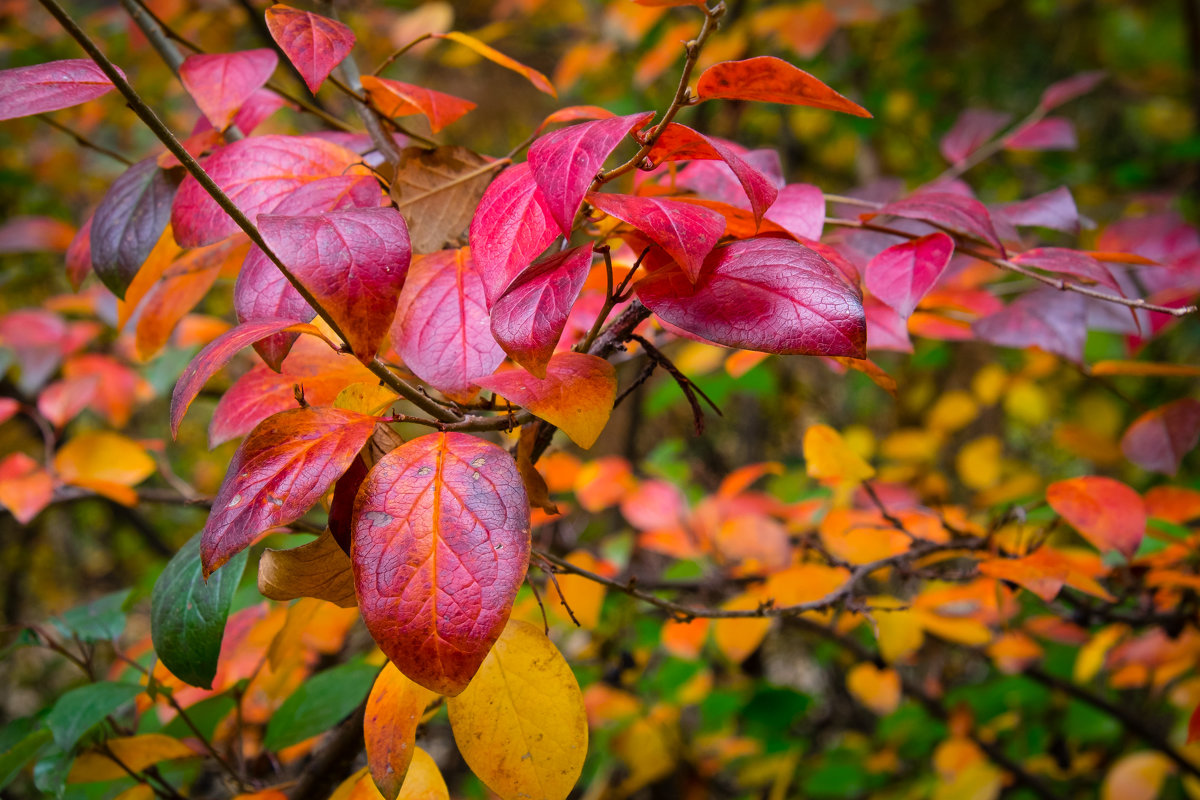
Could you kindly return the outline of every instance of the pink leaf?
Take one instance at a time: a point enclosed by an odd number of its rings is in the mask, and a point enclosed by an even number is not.
[[[186,58],[179,70],[180,80],[214,128],[223,131],[231,124],[239,108],[259,89],[267,82],[277,66],[278,58],[273,50],[263,48],[254,50],[212,54],[196,54]]]
[[[1128,459],[1145,469],[1174,476],[1178,471],[1183,459],[1200,441],[1200,402],[1191,398],[1185,398],[1161,406],[1139,416],[1126,431],[1121,441],[1121,449]]]
[[[548,133],[534,142],[529,151],[528,161],[538,186],[542,192],[551,215],[563,233],[569,235],[576,214],[593,180],[603,167],[605,160],[630,132],[642,128],[653,116],[653,112],[643,112],[625,116],[599,120],[571,126]]]
[[[631,225],[663,248],[679,265],[692,282],[697,279],[705,259],[724,233],[725,221],[719,213],[702,207],[667,199],[614,194],[591,193],[588,197],[590,203],[605,213]]]
[[[484,295],[484,284],[467,250],[445,250],[415,259],[400,299],[391,333],[393,345],[406,365],[420,378],[454,399],[467,399],[475,393],[473,379],[491,374],[504,359],[504,351],[492,336]]]
[[[1053,84],[1044,91],[1040,99],[1038,107],[1040,111],[1045,112],[1091,91],[1106,78],[1106,73],[1102,71],[1090,71],[1081,73]]]
[[[233,118],[233,123],[243,134],[248,135],[276,111],[287,105],[287,101],[280,95],[266,88],[258,88],[242,104]],[[192,133],[192,137],[215,129],[207,118],[202,116],[197,122]]]
[[[960,164],[981,146],[990,140],[1008,124],[1011,114],[983,109],[969,109],[961,113],[951,129],[944,135],[939,144],[940,151],[944,158],[952,164]]]
[[[239,140],[216,150],[202,162],[205,169],[239,209],[253,221],[262,213],[269,213],[285,198],[302,185],[324,178],[346,175],[371,175],[356,153],[318,138],[296,136],[266,135]],[[180,186],[172,209],[171,220],[176,241],[183,247],[197,247],[215,243],[239,230],[237,225],[193,177],[188,176]]]
[[[1003,309],[975,322],[973,329],[978,338],[1002,346],[1020,348],[1035,346],[1078,363],[1082,363],[1086,332],[1086,309],[1083,296],[1073,292],[1060,292],[1056,289],[1046,288],[1023,295]]]
[[[714,251],[707,260],[694,289],[682,270],[675,268],[662,269],[641,280],[637,286],[638,298],[658,316],[681,329],[722,345],[774,353],[864,357],[866,325],[860,298],[826,260],[807,247],[784,239],[754,239],[735,242]]]
[[[54,111],[77,105],[104,95],[115,88],[103,71],[90,59],[70,59],[0,71],[0,121]]]
[[[780,189],[776,199],[765,214],[766,219],[777,224],[795,236],[804,239],[819,240],[823,231],[826,206],[823,192],[818,187],[807,184],[789,184]]]
[[[872,294],[894,309],[902,319],[907,319],[925,295],[931,290],[947,267],[954,252],[954,240],[949,236],[940,232],[889,247],[870,260],[865,273],[865,286]]]
[[[1021,201],[1006,204],[1000,207],[1000,214],[1014,225],[1044,227],[1068,233],[1078,233],[1080,226],[1080,216],[1072,195],[1067,187],[1059,187],[1053,190]]]
[[[355,44],[356,38],[351,29],[342,23],[307,11],[300,10],[281,4],[276,4],[265,11],[266,23],[271,35],[287,57],[297,69],[311,92],[315,94],[333,69],[347,56]]]
[[[572,307],[586,280],[593,259],[590,244],[552,255],[533,264],[516,278],[494,305],[491,314],[491,332],[495,339],[514,361],[539,378],[545,377],[547,364],[554,352],[567,322]]]
[[[488,307],[492,306],[516,276],[534,261],[558,235],[549,207],[526,162],[505,169],[488,187],[480,201],[470,226],[469,239],[474,260],[483,283]]]
[[[750,202],[756,223],[760,222],[767,209],[776,201],[778,190],[772,181],[745,161],[732,147],[718,139],[705,136],[679,123],[670,123],[647,157],[656,165],[669,161],[688,160],[719,160],[728,165],[741,184]]]
[[[412,254],[407,227],[401,215],[394,207],[334,211],[314,216],[285,216],[263,215],[258,218],[259,228],[268,245],[328,312],[346,338],[354,354],[365,364],[373,360],[391,325]]]
[[[913,353],[913,346],[908,332],[906,320],[898,315],[894,309],[872,297],[866,297],[863,302],[867,325],[867,350],[888,350],[907,353]]]
[[[924,221],[985,242],[994,247],[1003,255],[1004,249],[997,235],[986,207],[977,200],[952,193],[925,191],[888,204],[875,213]],[[864,215],[868,219],[876,214]]]
[[[1070,275],[1103,285],[1114,290],[1118,294],[1124,294],[1109,268],[1088,254],[1070,249],[1049,247],[1033,249],[1014,257],[1012,261],[1022,266],[1031,267],[1059,274]]]
[[[240,322],[285,318],[309,321],[315,316],[315,312],[274,264],[257,247],[253,247],[246,257],[234,287],[234,308]],[[306,216],[345,209],[378,207],[384,198],[376,180],[372,177],[350,175],[319,180],[302,186],[284,199],[274,210],[277,215]],[[254,343],[255,349],[272,368],[277,371],[299,333],[281,332]]]
[[[228,331],[212,341],[196,355],[184,370],[176,384],[172,396],[170,417],[172,436],[176,436],[181,421],[191,403],[210,377],[241,349],[264,337],[292,327],[302,332],[309,332],[319,335],[317,329],[298,320],[276,319],[243,324]]]
[[[1020,129],[1005,139],[1005,148],[1009,150],[1031,150],[1035,151],[1058,150],[1073,150],[1077,148],[1078,142],[1073,123],[1065,118],[1057,117],[1048,117]]]

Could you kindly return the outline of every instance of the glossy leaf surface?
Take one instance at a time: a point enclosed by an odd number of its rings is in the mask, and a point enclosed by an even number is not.
[[[271,35],[298,71],[311,92],[315,94],[333,69],[351,52],[356,40],[354,33],[343,23],[311,12],[293,8],[283,4],[275,4],[265,11],[266,23]]]
[[[104,95],[116,87],[91,59],[70,59],[0,71],[0,121],[53,111],[73,106]]]
[[[872,117],[867,110],[844,97],[810,74],[776,57],[761,56],[740,61],[718,63],[705,70],[701,75],[697,85],[697,97],[701,100],[721,98],[808,106],[847,113],[861,117]]]
[[[268,81],[278,62],[278,57],[273,49],[264,48],[230,53],[196,54],[187,57],[179,70],[180,79],[214,129],[222,131],[229,127],[241,106]]]
[[[550,208],[535,179],[528,163],[521,163],[506,169],[488,186],[481,199],[470,224],[469,239],[472,253],[483,283],[489,309],[513,280],[541,254],[558,235]]]
[[[693,281],[697,279],[705,259],[725,231],[725,223],[720,214],[702,207],[667,199],[615,194],[593,193],[587,196],[589,203],[607,214],[633,226],[664,249]]]
[[[529,506],[521,477],[511,456],[501,448],[477,437],[458,433],[434,433],[411,440],[379,459],[362,484],[354,508],[352,557],[361,612],[368,629],[387,656],[405,675],[429,689],[447,695],[459,694],[469,682],[503,629],[528,564],[530,547]]]
[[[891,306],[903,319],[909,317],[923,297],[931,290],[947,267],[954,252],[954,240],[949,236],[940,232],[889,247],[871,259],[865,271],[865,287],[876,297]]]

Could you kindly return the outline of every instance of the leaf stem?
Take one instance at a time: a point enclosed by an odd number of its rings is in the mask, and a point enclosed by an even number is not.
[[[117,152],[91,141],[82,135],[45,114],[39,114],[36,118],[71,137],[80,146],[92,150],[118,161],[127,166],[132,166],[134,162]]]
[[[378,66],[372,73],[373,76],[379,76],[386,68],[416,45],[433,38],[434,33],[426,33],[419,36],[396,50],[391,54],[382,62]]]

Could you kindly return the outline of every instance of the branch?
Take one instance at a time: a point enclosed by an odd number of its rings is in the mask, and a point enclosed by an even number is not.
[[[44,114],[39,114],[36,118],[71,137],[80,146],[97,152],[122,163],[127,166],[132,166],[134,162],[117,152],[95,143],[75,131]]]

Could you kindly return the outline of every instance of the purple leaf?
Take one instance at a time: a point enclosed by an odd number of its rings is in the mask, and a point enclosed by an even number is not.
[[[1121,288],[1108,267],[1088,254],[1070,249],[1049,247],[1033,249],[1012,258],[1012,262],[1027,267],[1033,267],[1050,272],[1078,277],[1108,287],[1121,294]]]
[[[1004,249],[997,235],[986,207],[976,199],[946,192],[926,192],[917,193],[886,205],[876,213],[902,217],[931,223],[988,243],[1004,255]]]
[[[1005,139],[1005,149],[1021,151],[1072,150],[1077,149],[1078,142],[1073,122],[1061,117],[1048,117],[1020,129]]]
[[[1045,288],[1023,295],[1003,309],[975,322],[972,328],[978,338],[998,345],[1015,348],[1036,347],[1082,364],[1086,332],[1086,308],[1083,296],[1073,292],[1061,292],[1052,288]]]
[[[1146,469],[1174,476],[1178,471],[1183,458],[1200,442],[1200,402],[1191,398],[1185,398],[1161,406],[1139,416],[1126,431],[1121,441],[1122,452],[1131,461]]]
[[[126,290],[161,237],[171,216],[172,205],[183,176],[180,170],[162,170],[153,157],[134,164],[113,183],[92,216],[91,257],[94,270],[103,283],[120,298],[124,298]]]
[[[115,88],[103,71],[90,59],[70,59],[0,71],[0,121],[59,110],[80,104],[103,95]]]
[[[999,213],[1013,225],[1044,227],[1068,233],[1078,233],[1080,226],[1080,216],[1072,195],[1067,187],[1059,187],[1053,190],[1021,201],[1006,204],[1000,207]]]
[[[952,164],[960,164],[981,146],[993,138],[1011,119],[1011,114],[984,109],[968,109],[962,112],[950,130],[944,135],[939,144],[939,149],[944,158]]]

